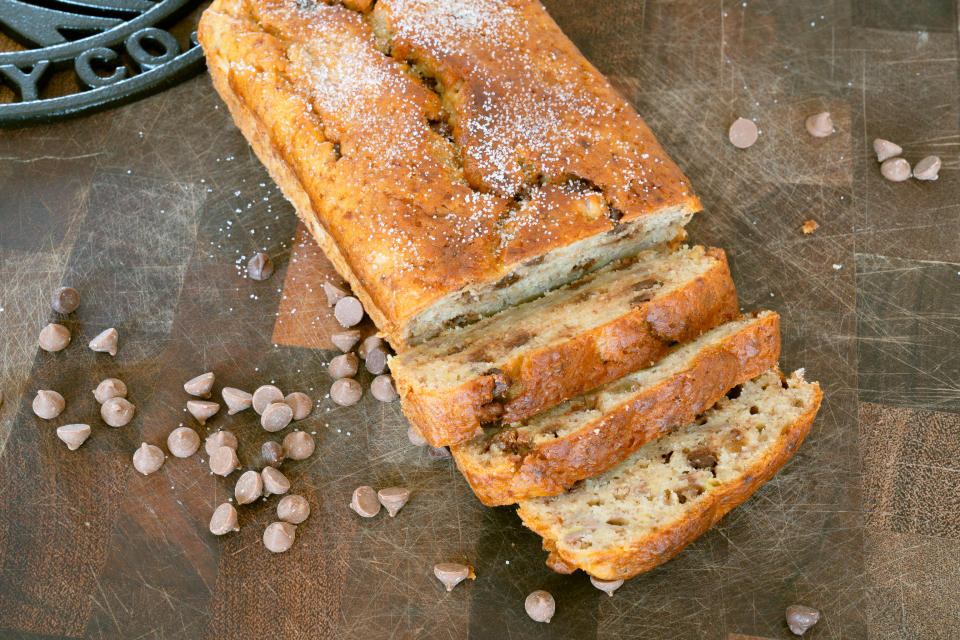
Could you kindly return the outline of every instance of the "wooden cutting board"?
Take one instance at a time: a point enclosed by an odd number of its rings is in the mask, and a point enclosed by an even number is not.
[[[120,109],[60,124],[0,132],[0,476],[0,637],[175,638],[788,638],[783,609],[796,601],[820,608],[823,617],[810,638],[950,638],[960,626],[960,454],[960,204],[960,103],[956,12],[951,2],[874,3],[861,0],[768,2],[551,0],[547,7],[567,33],[632,102],[690,178],[707,207],[691,226],[692,240],[727,249],[744,309],[771,308],[783,314],[783,368],[803,367],[824,386],[825,404],[805,445],[777,477],[673,561],[629,582],[610,599],[580,575],[560,576],[547,570],[537,536],[523,529],[511,508],[482,508],[448,459],[437,460],[409,443],[399,406],[365,398],[354,407],[337,407],[326,398],[333,323],[318,285],[333,274],[233,125],[205,76]],[[206,532],[209,516],[233,483],[210,475],[202,456],[170,460],[152,477],[136,475],[129,460],[141,440],[158,444],[180,423],[190,425],[182,382],[211,369],[218,384],[250,389],[272,380],[286,391],[303,390],[316,400],[314,413],[298,426],[316,433],[317,453],[283,469],[314,508],[290,553],[272,556],[259,541],[276,501],[241,508],[241,532],[218,539]],[[911,163],[934,152],[945,160],[939,182],[891,184],[881,179],[869,143],[878,135],[900,143]],[[58,320],[46,301],[64,283],[82,291],[82,307],[66,319],[74,344],[56,355],[36,350],[36,336],[45,323]],[[359,484],[409,486],[414,496],[396,518],[359,519],[346,505]],[[112,430],[100,421],[90,389],[109,375],[125,379],[138,414],[128,426]],[[209,424],[238,434],[241,460],[252,461],[265,435],[250,412],[227,417],[222,411]],[[29,401],[38,388],[58,389],[68,401],[63,416],[47,423],[32,415]],[[557,599],[557,614],[549,626],[529,621],[522,600],[533,589],[548,589]],[[441,560],[471,563],[478,576],[447,594],[431,573]],[[737,116],[756,118],[762,133],[755,147],[739,151],[725,142],[726,128]],[[279,266],[271,280],[251,283],[235,264],[264,249]],[[94,435],[77,451],[70,453],[54,435],[56,425],[89,421]],[[826,140],[807,137],[802,119],[825,108],[833,112],[838,131]],[[121,332],[117,358],[89,352],[85,342],[110,325]],[[799,231],[809,218],[821,225],[812,236]]]

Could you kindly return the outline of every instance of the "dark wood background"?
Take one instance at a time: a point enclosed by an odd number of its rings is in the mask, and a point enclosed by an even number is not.
[[[448,460],[435,460],[408,443],[400,408],[367,397],[355,407],[337,408],[326,398],[329,317],[312,297],[325,268],[298,230],[295,217],[231,122],[205,75],[133,105],[64,123],[0,133],[0,386],[7,400],[0,410],[0,638],[179,638],[788,638],[783,608],[800,601],[823,611],[811,638],[955,638],[960,631],[960,186],[960,102],[956,8],[949,0],[630,1],[549,0],[547,6],[565,31],[635,105],[692,180],[707,209],[691,226],[693,240],[727,248],[744,308],[771,307],[784,316],[783,368],[803,367],[824,386],[825,403],[806,443],[778,477],[670,563],[629,582],[612,599],[591,587],[585,575],[559,576],[545,568],[537,537],[523,529],[511,508],[483,509]],[[241,509],[241,532],[218,539],[206,532],[207,520],[233,483],[209,475],[200,457],[168,460],[161,473],[146,478],[134,473],[129,458],[141,439],[162,445],[169,430],[188,421],[181,382],[214,369],[218,383],[250,389],[274,379],[285,391],[306,390],[318,403],[304,428],[318,432],[315,456],[284,468],[315,509],[290,553],[274,557],[258,542],[276,502]],[[944,157],[939,182],[891,184],[881,178],[869,142],[878,136],[898,141],[911,163],[931,153]],[[75,342],[58,355],[36,350],[36,334],[55,317],[48,306],[49,293],[67,283],[83,292],[83,304],[68,320]],[[360,484],[410,486],[415,494],[397,518],[358,519],[347,507],[351,490]],[[100,378],[117,375],[126,381],[138,414],[129,426],[110,430],[98,419],[90,391]],[[241,459],[251,461],[264,435],[249,412],[211,421],[240,435]],[[60,389],[69,404],[61,418],[47,423],[32,416],[29,402],[38,387]],[[438,560],[474,564],[478,578],[446,594],[430,572]],[[549,627],[526,619],[522,598],[537,587],[553,592],[559,608]],[[242,278],[235,263],[255,250],[266,250],[280,267],[271,280],[258,284]],[[755,147],[741,152],[725,142],[726,129],[736,116],[755,117],[763,133]],[[53,435],[56,425],[85,421],[95,426],[89,442],[71,453]],[[121,349],[116,359],[85,349],[89,338],[110,325],[120,329]],[[838,133],[814,140],[802,130],[805,116],[827,108],[834,114]],[[807,218],[821,225],[811,237],[799,231]]]

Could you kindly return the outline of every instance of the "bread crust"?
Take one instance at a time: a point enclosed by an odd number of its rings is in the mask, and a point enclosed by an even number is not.
[[[514,87],[517,70],[498,69],[490,52],[462,32],[435,33],[422,41],[402,28],[402,19],[430,9],[431,4],[382,0],[373,10],[398,39],[394,58],[380,53],[369,16],[372,2],[346,2],[356,9],[290,0],[216,0],[202,17],[198,31],[214,84],[246,138],[336,268],[349,283],[381,331],[398,350],[409,344],[408,326],[421,314],[465,291],[493,287],[519,265],[563,247],[615,230],[625,222],[652,216],[688,216],[701,208],[684,177],[632,109],[582,56],[535,0],[509,0],[511,13],[528,26],[529,39],[515,43],[519,51],[552,50],[567,80],[582,87],[581,95],[618,117],[596,119],[583,131],[581,143],[570,145],[566,174],[535,153],[515,166],[533,167],[533,181],[514,193],[494,179],[486,142],[472,134],[471,122],[492,116],[484,108],[515,109],[516,96],[504,87]],[[348,77],[347,86],[362,84],[364,91],[350,97],[362,110],[323,101],[342,87],[315,87],[319,79],[337,75],[320,73],[350,56],[370,77]],[[409,58],[435,67],[445,86],[457,86],[457,104],[448,104],[409,69]],[[505,140],[496,157],[525,158],[523,140]],[[575,128],[579,112],[560,103],[561,125]],[[525,95],[550,87],[550,74],[536,75]],[[448,117],[453,131],[447,138],[430,127]],[[394,140],[404,155],[391,154],[383,140]],[[484,75],[465,77],[467,68],[484,68]],[[622,179],[639,173],[643,181]],[[442,55],[455,48],[462,56]]]
[[[543,537],[543,548],[550,553],[547,566],[576,566],[594,577],[605,580],[627,579],[649,570],[670,560],[730,511],[741,504],[774,475],[793,455],[807,435],[821,403],[822,395],[819,384],[813,383],[816,395],[813,404],[779,437],[777,445],[742,474],[737,481],[728,482],[711,493],[710,498],[699,502],[696,510],[688,513],[681,519],[620,548],[595,551],[560,548],[556,540],[550,537],[550,526],[525,509],[521,502],[518,512],[525,525]]]
[[[705,253],[715,259],[715,263],[703,276],[684,286],[636,306],[628,313],[559,344],[547,345],[499,365],[495,372],[464,379],[459,386],[442,389],[418,383],[415,375],[403,366],[402,357],[391,360],[391,369],[401,400],[404,414],[425,440],[433,446],[455,445],[482,434],[482,425],[490,421],[517,422],[638,369],[651,365],[666,355],[673,343],[685,343],[704,332],[738,316],[737,296],[724,251],[710,247]],[[505,397],[497,393],[497,385],[508,380],[509,390]]]
[[[618,464],[643,445],[688,422],[712,406],[732,388],[757,376],[776,365],[780,348],[779,317],[773,313],[767,313],[745,328],[700,352],[689,368],[634,396],[629,400],[570,434],[547,443],[536,444],[522,456],[504,457],[499,465],[484,465],[478,455],[469,455],[464,444],[450,448],[454,459],[476,495],[487,506],[507,505],[526,499],[560,494],[578,481],[598,474]]]

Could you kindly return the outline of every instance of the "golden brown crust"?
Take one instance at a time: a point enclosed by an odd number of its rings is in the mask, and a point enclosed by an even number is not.
[[[774,475],[793,455],[807,434],[820,406],[822,395],[819,385],[815,383],[816,397],[810,407],[789,426],[779,438],[777,445],[742,474],[739,480],[728,482],[710,493],[709,499],[698,501],[697,509],[686,514],[684,518],[631,543],[629,547],[591,551],[558,550],[555,539],[550,538],[551,528],[547,523],[539,521],[533,513],[524,510],[521,503],[518,513],[526,526],[544,537],[543,548],[551,553],[547,563],[551,567],[558,563],[575,566],[600,579],[606,580],[627,579],[667,562],[734,508],[741,504]]]
[[[463,380],[458,387],[440,389],[423,385],[397,361],[391,368],[401,399],[404,413],[424,439],[434,446],[455,445],[482,434],[482,424],[494,419],[510,422],[519,421],[661,359],[673,343],[684,343],[738,315],[737,298],[724,251],[712,248],[706,252],[717,260],[715,265],[701,277],[687,285],[634,307],[629,313],[560,344],[549,345],[516,357],[491,373]],[[501,397],[498,391],[500,377],[509,381],[509,397]]]
[[[669,210],[690,213],[700,208],[686,181],[634,112],[572,45],[536,1],[510,0],[508,12],[525,36],[513,44],[530,59],[546,48],[555,53],[552,70],[496,64],[474,28],[424,34],[404,27],[436,10],[435,4],[381,0],[372,11],[382,27],[396,36],[392,58],[379,52],[369,16],[344,7],[282,0],[216,0],[205,13],[198,30],[215,84],[243,132],[340,273],[348,280],[383,333],[398,347],[406,344],[406,325],[414,316],[465,287],[496,283],[522,261],[613,229],[620,223]],[[480,123],[521,108],[515,86],[530,95],[537,91],[556,118],[544,143],[527,144],[533,132],[518,126],[516,136],[482,138]],[[410,66],[442,76],[440,89],[434,90]],[[505,0],[474,0],[469,3],[487,12]],[[370,2],[346,3],[364,12]],[[563,148],[562,158],[546,151]]]
[[[560,494],[578,481],[598,474],[618,464],[643,445],[688,422],[712,406],[732,388],[763,373],[776,364],[780,349],[779,316],[770,312],[736,333],[701,351],[690,367],[635,395],[627,402],[586,424],[575,432],[548,442],[535,445],[523,454],[512,457],[502,456],[498,464],[481,464],[489,460],[474,454],[476,447],[464,445],[450,447],[454,459],[476,495],[487,506],[506,505],[530,498]]]

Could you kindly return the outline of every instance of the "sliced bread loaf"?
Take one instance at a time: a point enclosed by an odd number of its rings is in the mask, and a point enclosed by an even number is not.
[[[718,402],[733,386],[748,381],[775,365],[779,356],[779,317],[774,312],[761,312],[726,323],[677,348],[652,367],[634,372],[521,422],[490,430],[484,435],[451,448],[456,463],[481,501],[488,506],[508,504],[529,498],[559,494],[578,481],[597,474],[619,463],[642,445],[689,421]]]
[[[790,458],[806,435],[822,400],[819,384],[804,382],[802,369],[785,379],[774,369],[739,387],[695,421],[654,442],[649,443],[616,467],[581,483],[563,495],[520,502],[518,513],[524,524],[544,538],[543,547],[552,553],[547,565],[566,571],[575,567],[603,580],[626,579],[666,562],[736,506],[742,503]]]
[[[466,327],[454,329],[392,358],[389,365],[401,397],[404,413],[426,441],[435,446],[457,444],[482,433],[482,424],[494,421],[516,422],[660,359],[675,342],[685,342],[738,314],[737,298],[723,251],[698,246],[675,251],[655,250],[640,253],[635,259],[618,262],[538,299],[491,316]]]

